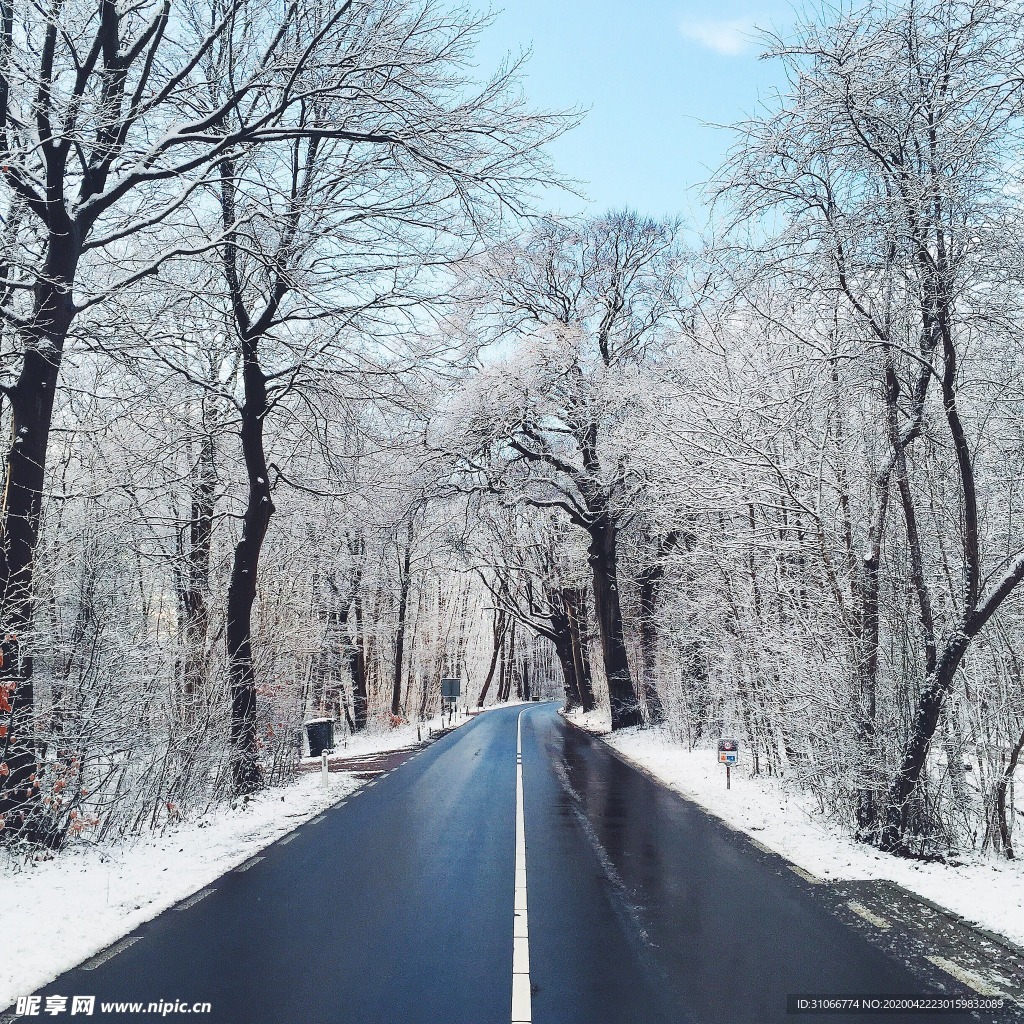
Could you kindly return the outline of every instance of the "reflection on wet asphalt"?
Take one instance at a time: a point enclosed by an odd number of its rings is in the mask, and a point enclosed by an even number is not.
[[[212,1002],[205,1024],[509,1024],[512,987],[516,736],[519,707],[493,710],[427,748],[353,800],[332,809],[211,884],[202,900],[186,901],[139,928],[92,970],[72,969],[38,994],[96,995],[95,1021],[128,1021],[132,1014],[99,1012],[102,1000]],[[866,1018],[786,1016],[788,993],[925,993],[944,983],[947,991],[970,994],[929,962],[894,923],[884,948],[869,939],[864,921],[848,910],[849,892],[800,879],[781,861],[612,755],[603,743],[566,725],[551,705],[531,705],[522,715],[523,767],[529,903],[529,960],[534,1024],[761,1024]],[[868,893],[857,897],[879,911]]]
[[[543,972],[532,972],[542,992],[535,1000],[534,1021],[551,1024],[563,1019],[555,977],[579,977],[599,986],[604,975],[629,970],[635,974],[634,998],[651,999],[642,989],[654,987],[658,1005],[616,1007],[616,1015],[600,1013],[601,997],[594,1001],[591,1020],[810,1021],[818,1017],[786,1014],[786,996],[803,993],[926,994],[977,995],[917,955],[883,948],[836,913],[844,900],[829,887],[810,884],[793,873],[782,859],[755,848],[747,839],[618,758],[598,740],[567,724],[548,709],[539,710],[524,717],[524,738],[535,754],[527,780],[527,833],[531,862],[531,890],[547,870],[550,899],[562,892],[560,904],[549,912],[548,928],[579,919],[576,901],[601,902],[609,908],[592,932],[574,928],[574,941],[546,949],[549,980],[558,1012],[545,1013]],[[925,1020],[927,1015],[887,1015],[885,1020]],[[985,1019],[957,1013],[940,1017],[946,1021]],[[821,1016],[821,1020],[854,1019]]]

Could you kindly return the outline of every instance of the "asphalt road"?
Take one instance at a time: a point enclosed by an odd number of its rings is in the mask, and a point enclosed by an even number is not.
[[[386,777],[264,851],[259,862],[221,877],[203,899],[176,907],[138,929],[106,959],[69,971],[37,994],[97,997],[92,1020],[137,1021],[155,1013],[101,1012],[102,1002],[211,1004],[212,1013],[190,1016],[216,1024],[508,1024],[512,989],[516,819],[516,727],[521,708],[490,711],[429,747]],[[611,755],[600,742],[566,725],[550,704],[530,706],[522,715],[522,756],[529,909],[528,941],[533,1021],[539,1024],[633,1024],[871,1020],[867,1017],[787,1015],[786,995],[801,993],[930,993],[944,981],[929,965],[893,956],[839,916],[824,887],[810,884],[776,858]],[[991,1019],[924,1014],[873,1019],[909,1021]],[[945,978],[946,994],[974,994]]]

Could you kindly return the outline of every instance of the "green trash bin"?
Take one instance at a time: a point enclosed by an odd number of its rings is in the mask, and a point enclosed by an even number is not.
[[[334,749],[334,720],[330,718],[323,718],[308,721],[304,723],[308,740],[310,757],[319,757],[324,751]]]

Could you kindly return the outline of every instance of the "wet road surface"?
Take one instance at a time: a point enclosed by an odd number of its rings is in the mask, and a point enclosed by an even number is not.
[[[106,954],[58,978],[38,995],[96,996],[93,1020],[127,1021],[162,1015],[165,1005],[211,1003],[209,1014],[170,1012],[164,1020],[198,1019],[218,1024],[501,1024],[517,1019],[512,1001],[517,725],[520,712],[529,911],[528,956],[532,1021],[544,1024],[674,1024],[730,1021],[738,1024],[856,1020],[996,1020],[1010,1017],[918,1014],[877,1017],[786,1014],[786,996],[801,993],[976,994],[916,955],[883,948],[841,914],[841,897],[796,875],[779,857],[757,850],[749,841],[615,757],[599,741],[569,726],[547,704],[491,711],[428,747],[392,772],[213,883],[200,900],[188,900],[140,928]],[[161,1012],[101,1011],[102,1002],[160,1003]]]

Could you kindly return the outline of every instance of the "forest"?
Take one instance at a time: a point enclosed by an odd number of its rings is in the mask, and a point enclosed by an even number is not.
[[[936,860],[974,849],[1014,857],[1015,773],[1024,750],[1024,324],[1024,13],[1017,2],[934,0],[827,5],[761,44],[788,82],[732,131],[731,155],[708,183],[706,224],[618,209],[596,217],[552,212],[572,189],[547,150],[583,113],[535,109],[523,87],[524,56],[482,73],[473,51],[489,17],[436,0],[0,1],[0,436],[6,439],[0,533],[0,841],[17,850],[122,838],[293,778],[301,761],[303,720],[328,715],[348,734],[426,720],[437,711],[442,676],[459,675],[470,706],[540,696],[606,715],[611,728],[658,728],[689,749],[739,736],[755,773],[781,777],[848,833],[891,854]]]

